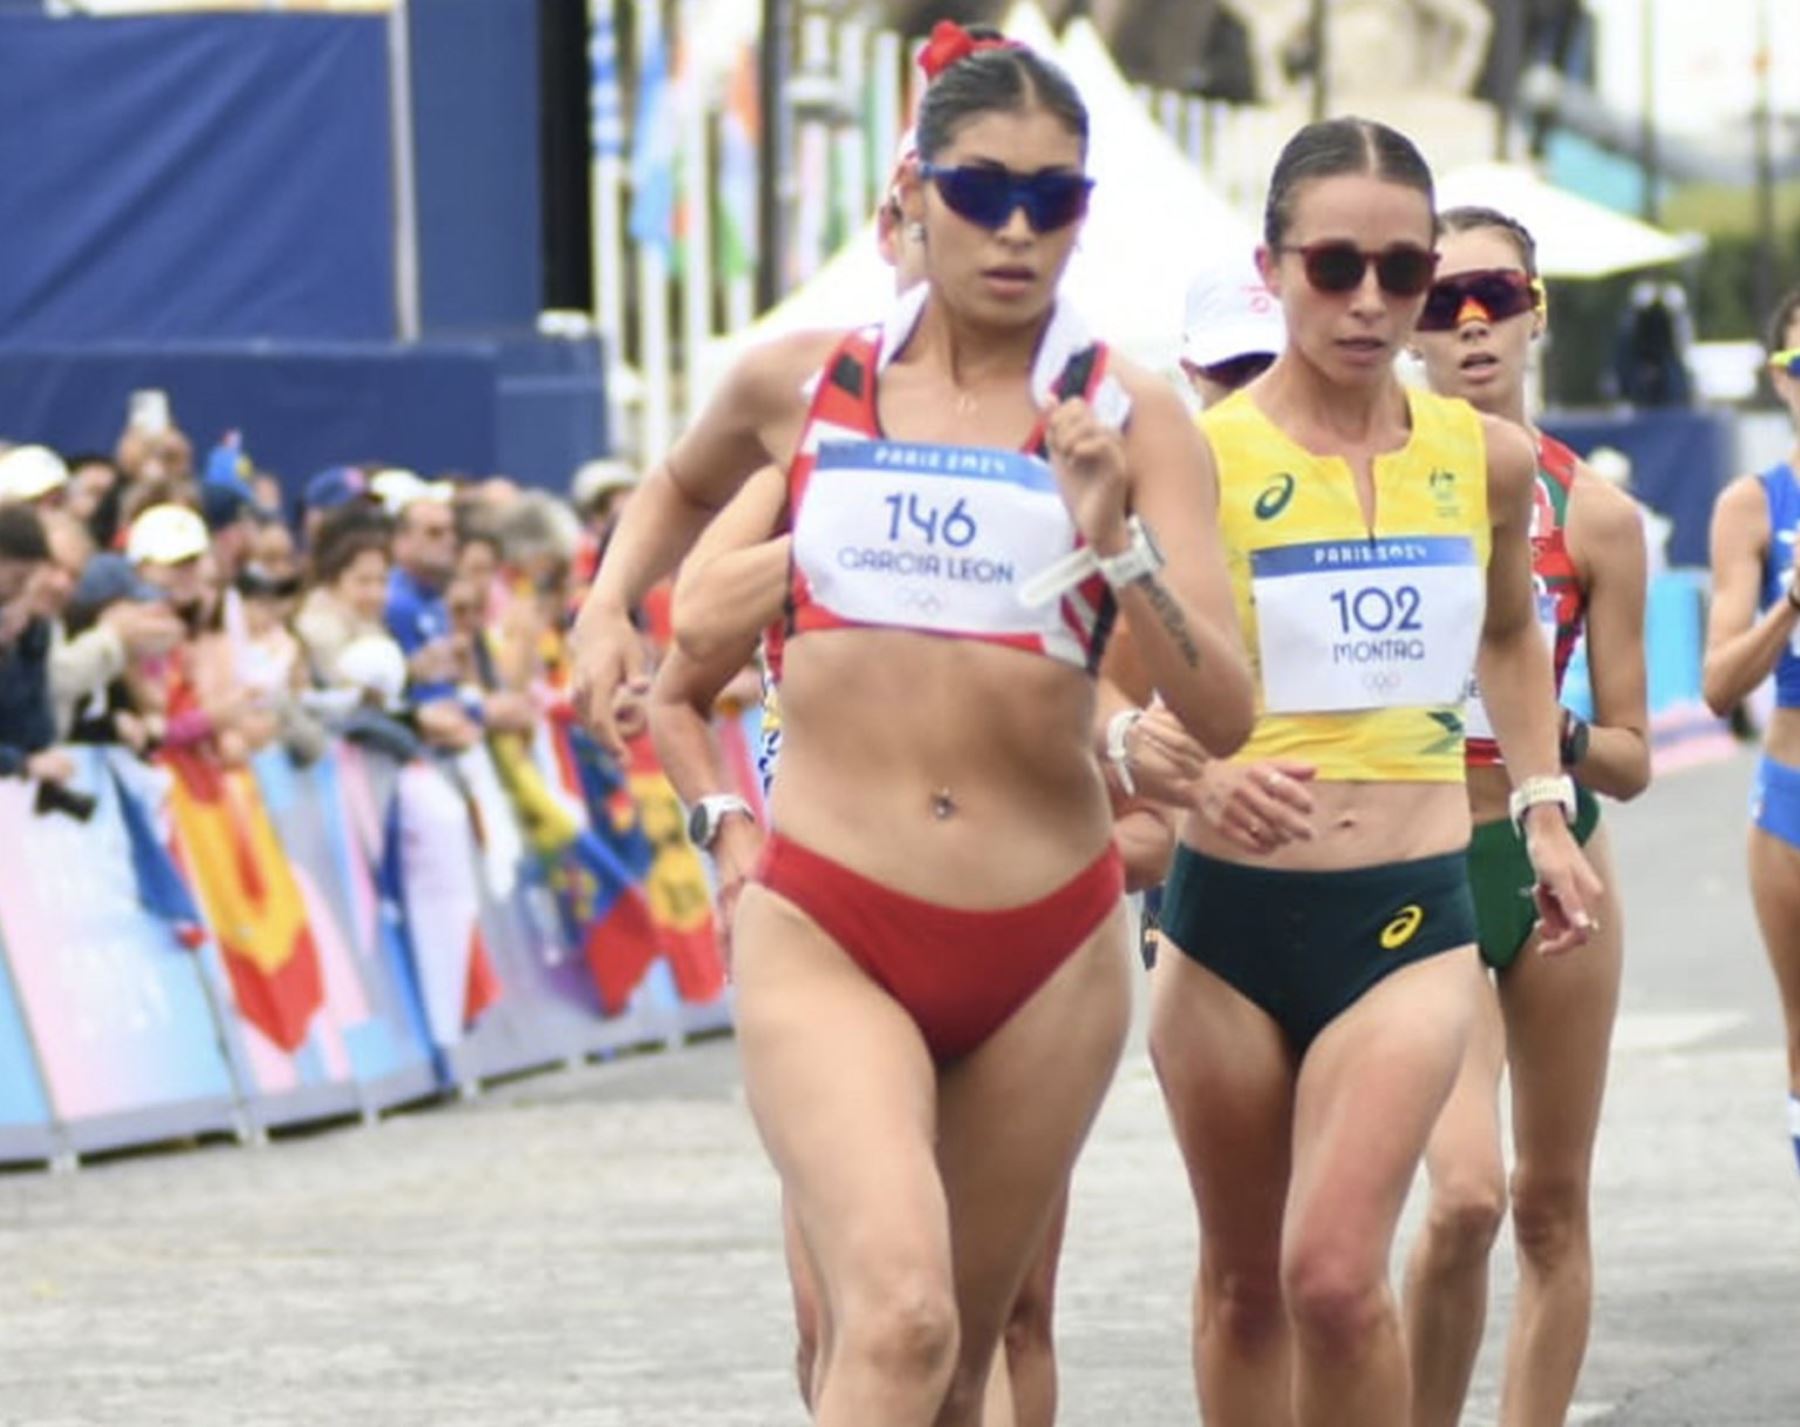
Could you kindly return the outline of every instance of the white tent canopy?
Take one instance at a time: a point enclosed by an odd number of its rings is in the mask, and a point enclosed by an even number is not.
[[[1113,64],[1098,33],[1084,20],[1071,25],[1059,45],[1036,5],[1020,4],[1007,19],[1006,31],[1065,67],[1091,113],[1089,168],[1097,180],[1090,212],[1061,289],[1098,334],[1148,365],[1170,366],[1178,353],[1186,287],[1201,268],[1251,249],[1254,229],[1221,199],[1145,110]],[[894,272],[879,257],[873,220],[807,282],[749,328],[716,343],[703,362],[702,384],[714,384],[730,361],[750,343],[809,328],[844,328],[880,317],[893,302]]]
[[[1592,279],[1689,258],[1704,247],[1704,239],[1696,234],[1671,234],[1551,184],[1525,166],[1502,163],[1484,163],[1454,171],[1438,180],[1437,200],[1440,210],[1465,204],[1491,207],[1523,223],[1536,241],[1540,271],[1548,279]]]

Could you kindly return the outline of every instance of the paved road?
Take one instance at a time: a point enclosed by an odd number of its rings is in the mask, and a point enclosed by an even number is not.
[[[776,1190],[743,1109],[729,1045],[520,1082],[475,1102],[280,1142],[260,1152],[224,1147],[130,1157],[59,1178],[31,1172],[0,1179],[0,1423],[50,1427],[157,1424],[565,1424],[587,1427],[759,1427],[798,1422],[787,1365],[791,1345],[775,1230]],[[1800,1203],[1784,1132],[1779,1024],[1741,883],[1745,761],[1676,775],[1613,820],[1632,924],[1625,1003],[1597,1172],[1599,1302],[1577,1420],[1629,1427],[1739,1427],[1800,1422],[1800,1359],[1792,1351],[1800,1285]],[[1194,1233],[1183,1181],[1140,1044],[1131,1050],[1078,1175],[1059,1318],[1066,1423],[1175,1427],[1195,1422],[1184,1344]],[[1491,1327],[1467,1421],[1493,1421],[1496,1328]],[[1510,1252],[1502,1248],[1495,1280],[1501,1312],[1511,1298]]]

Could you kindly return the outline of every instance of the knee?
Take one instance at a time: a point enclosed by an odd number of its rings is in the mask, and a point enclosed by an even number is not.
[[[1287,1323],[1279,1272],[1272,1266],[1268,1269],[1202,1269],[1200,1322],[1214,1329],[1239,1353],[1252,1356],[1281,1337]]]
[[[1363,1356],[1391,1314],[1384,1277],[1346,1254],[1323,1250],[1299,1253],[1283,1269],[1283,1287],[1287,1310],[1298,1339],[1313,1351],[1347,1362]]]
[[[1504,1179],[1497,1169],[1494,1174],[1451,1179],[1433,1189],[1426,1238],[1429,1254],[1435,1266],[1454,1268],[1484,1261],[1491,1251],[1507,1209],[1507,1194]]]
[[[920,1273],[897,1275],[850,1296],[834,1335],[834,1362],[839,1355],[860,1361],[869,1371],[882,1378],[914,1386],[931,1382],[947,1383],[955,1364],[958,1342],[958,1318],[948,1277]]]
[[[1513,1230],[1519,1256],[1539,1266],[1556,1266],[1586,1252],[1588,1201],[1586,1178],[1567,1174],[1548,1174],[1523,1168],[1515,1173],[1512,1194]]]
[[[1028,1278],[1016,1297],[1004,1329],[1003,1342],[1007,1358],[1011,1360],[1030,1355],[1050,1352],[1052,1343],[1052,1297],[1048,1286],[1037,1281],[1038,1276],[1034,1274]]]

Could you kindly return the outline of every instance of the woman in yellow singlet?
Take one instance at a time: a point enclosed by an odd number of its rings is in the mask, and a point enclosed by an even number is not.
[[[1285,314],[1289,345],[1268,373],[1200,419],[1219,469],[1221,529],[1258,689],[1256,728],[1234,759],[1207,765],[1199,810],[1188,817],[1163,902],[1163,936],[1175,952],[1157,958],[1151,1048],[1198,1205],[1202,1244],[1193,1336],[1198,1389],[1208,1427],[1393,1427],[1409,1417],[1408,1366],[1387,1270],[1395,1224],[1436,1116],[1454,1080],[1481,985],[1465,857],[1471,827],[1464,783],[1462,694],[1477,665],[1527,834],[1548,952],[1566,952],[1586,940],[1598,887],[1567,828],[1575,797],[1559,768],[1549,652],[1537,628],[1528,539],[1535,460],[1524,434],[1461,403],[1403,390],[1392,370],[1433,278],[1435,226],[1430,171],[1409,140],[1381,124],[1347,118],[1306,127],[1284,149],[1271,180],[1260,265]]]

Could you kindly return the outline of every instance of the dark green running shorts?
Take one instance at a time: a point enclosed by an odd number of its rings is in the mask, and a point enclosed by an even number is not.
[[[1161,933],[1172,946],[1217,975],[1267,1013],[1281,1027],[1296,1055],[1302,1054],[1321,1030],[1384,977],[1411,963],[1476,942],[1475,909],[1469,893],[1466,853],[1455,852],[1418,860],[1346,870],[1314,871],[1274,870],[1211,858],[1179,844],[1162,900]]]
[[[1538,919],[1531,891],[1536,881],[1523,841],[1507,818],[1475,827],[1468,854],[1469,881],[1474,898],[1481,956],[1488,966],[1500,971],[1510,966],[1528,941]],[[1600,808],[1596,797],[1585,788],[1577,788],[1577,819],[1572,830],[1579,844],[1586,846],[1600,822]]]

